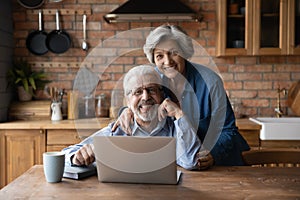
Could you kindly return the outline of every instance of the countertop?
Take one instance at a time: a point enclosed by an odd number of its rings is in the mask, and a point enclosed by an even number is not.
[[[170,199],[174,200],[179,199],[222,199],[220,200],[231,199],[298,199],[300,195],[300,172],[299,168],[293,167],[289,168],[279,167],[253,167],[249,166],[231,167],[223,167],[217,166],[205,171],[190,171],[179,169],[183,172],[181,179],[177,185],[143,184],[107,183],[98,182],[97,176],[93,176],[83,180],[75,180],[63,178],[62,182],[50,184],[46,182],[43,170],[43,166],[37,165],[29,169],[28,171],[0,190],[0,199],[58,199],[62,200],[67,199],[120,199],[124,200],[143,199]]]
[[[2,123],[0,123],[0,129],[97,129],[105,127],[108,124],[114,120],[110,118],[88,118],[86,119],[66,120],[55,121],[47,120],[22,121],[14,121]]]
[[[241,130],[259,130],[261,129],[261,125],[258,124],[251,121],[247,118],[242,118],[240,119],[236,119],[236,124],[240,131]]]
[[[25,121],[14,121],[10,122],[0,123],[0,129],[97,129],[105,127],[108,124],[114,120],[111,118],[90,118],[88,119],[67,120],[55,121],[47,120]],[[251,121],[247,118],[243,118],[245,119],[237,119],[236,121],[237,127],[238,125],[239,130],[260,130],[261,126]]]

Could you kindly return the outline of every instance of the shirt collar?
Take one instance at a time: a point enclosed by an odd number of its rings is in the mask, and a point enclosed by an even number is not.
[[[167,131],[169,130],[168,124],[166,123],[167,121],[165,117],[163,120],[158,122],[158,124],[154,130],[152,130],[150,134],[142,129],[137,123],[135,119],[134,122],[134,123],[131,128],[132,130],[132,135],[134,136],[139,134],[139,132],[144,132],[142,133],[146,134],[150,136],[153,136],[158,134],[163,129]]]

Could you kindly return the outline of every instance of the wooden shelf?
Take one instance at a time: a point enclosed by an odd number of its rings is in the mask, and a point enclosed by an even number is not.
[[[79,10],[71,9],[42,9],[43,13],[43,15],[55,15],[57,10],[59,10],[59,13],[62,15],[81,15],[85,14],[87,15],[91,15],[91,9],[77,9]],[[39,13],[39,9],[36,9],[32,10],[27,10],[27,14],[37,14]]]

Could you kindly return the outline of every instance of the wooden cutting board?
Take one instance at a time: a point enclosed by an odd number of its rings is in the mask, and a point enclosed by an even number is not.
[[[19,120],[41,120],[50,119],[51,117],[51,101],[49,100],[35,100],[37,101],[19,102],[13,102],[10,106],[8,115],[10,121]]]
[[[294,113],[295,114],[298,116],[300,116],[300,81],[294,83],[291,87],[288,92],[288,96],[287,103],[288,105]]]

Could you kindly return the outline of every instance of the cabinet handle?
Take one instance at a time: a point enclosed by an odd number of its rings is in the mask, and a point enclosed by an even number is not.
[[[40,134],[44,134],[44,130],[40,130]]]

